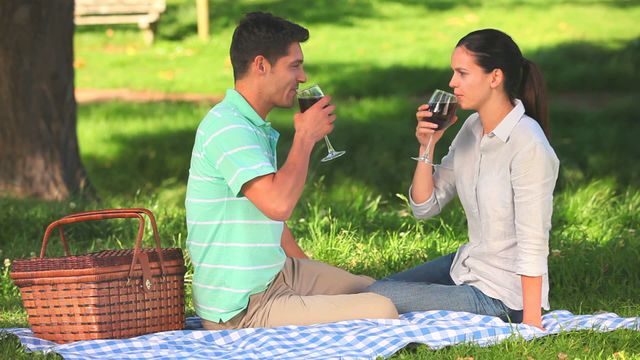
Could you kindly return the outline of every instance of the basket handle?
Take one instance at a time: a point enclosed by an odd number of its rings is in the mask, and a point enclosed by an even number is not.
[[[139,224],[129,276],[131,278],[135,264],[141,253],[142,238],[144,231],[145,220],[141,214],[146,214],[151,223],[156,247],[156,251],[159,257],[161,270],[163,276],[166,274],[157,225],[154,215],[150,210],[142,208],[126,208],[122,209],[105,209],[71,214],[53,222],[48,226],[45,232],[39,258],[44,258],[49,238],[53,231],[58,228],[60,236],[66,255],[70,256],[69,248],[66,240],[64,236],[62,225],[79,222],[120,218],[138,218]]]

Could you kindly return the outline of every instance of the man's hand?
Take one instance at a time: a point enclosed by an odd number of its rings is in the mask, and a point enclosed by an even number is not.
[[[308,171],[309,159],[314,144],[333,130],[333,123],[337,117],[333,114],[336,106],[330,105],[331,97],[325,96],[303,113],[298,113],[294,115],[295,132],[292,146],[286,162],[275,174],[268,174],[254,179],[246,183],[242,189],[242,193],[261,211],[268,217],[275,220],[285,221],[289,218],[302,192]]]
[[[301,137],[306,140],[310,140],[314,144],[332,131],[334,126],[333,123],[336,119],[336,115],[334,113],[336,106],[330,104],[331,97],[325,96],[317,102],[303,113],[296,113],[294,116],[294,124],[296,135]]]

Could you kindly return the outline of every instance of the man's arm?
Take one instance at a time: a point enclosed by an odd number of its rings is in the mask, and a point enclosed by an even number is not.
[[[305,259],[309,258],[299,246],[294,238],[292,233],[286,224],[284,224],[281,240],[281,245],[287,256],[288,257]]]
[[[307,176],[310,154],[315,142],[302,136],[296,134],[286,162],[276,173],[268,174],[251,180],[242,187],[242,191],[247,198],[261,211],[268,217],[275,220],[285,221],[289,218],[302,192]]]
[[[284,165],[275,173],[258,177],[246,183],[242,188],[243,193],[260,211],[273,220],[285,221],[289,218],[302,193],[307,175],[310,155],[315,143],[332,131],[335,118],[334,112],[335,106],[329,105],[330,97],[324,97],[304,113],[299,113],[294,116],[295,133],[292,146]]]

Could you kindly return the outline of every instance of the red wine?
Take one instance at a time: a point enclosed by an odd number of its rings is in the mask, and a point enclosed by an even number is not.
[[[320,96],[316,97],[312,97],[298,98],[299,105],[301,113],[302,112],[304,112],[314,104],[320,100],[323,97]]]
[[[437,130],[441,130],[445,128],[450,125],[453,119],[457,107],[457,103],[453,102],[447,104],[445,103],[430,103],[428,111],[430,111],[434,114],[430,117],[423,118],[423,121],[428,121],[437,124],[438,126]]]

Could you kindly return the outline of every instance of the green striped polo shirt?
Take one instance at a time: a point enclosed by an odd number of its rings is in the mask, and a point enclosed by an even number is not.
[[[246,308],[250,295],[264,291],[282,268],[286,257],[280,243],[284,222],[271,220],[240,192],[243,184],[257,177],[276,172],[276,145],[279,135],[268,122],[264,121],[236,90],[228,90],[223,101],[211,109],[201,122],[197,130],[191,159],[185,204],[188,233],[187,247],[194,267],[193,288],[193,298],[196,311],[201,318],[216,322],[227,321]]]

